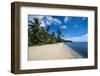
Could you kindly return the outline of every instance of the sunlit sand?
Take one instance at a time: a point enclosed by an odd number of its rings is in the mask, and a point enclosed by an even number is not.
[[[65,45],[63,44],[65,43],[56,43],[54,44],[50,44],[37,46],[33,46],[29,47],[28,52],[28,59],[31,60],[47,60],[60,59],[73,59],[82,58],[82,56],[70,47]]]

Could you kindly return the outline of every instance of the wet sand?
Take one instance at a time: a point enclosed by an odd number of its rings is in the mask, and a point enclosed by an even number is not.
[[[54,44],[50,44],[37,46],[33,46],[29,47],[28,52],[28,59],[31,60],[49,60],[62,59],[73,59],[82,58],[82,56],[70,47],[66,45],[63,44],[65,43],[56,43]]]

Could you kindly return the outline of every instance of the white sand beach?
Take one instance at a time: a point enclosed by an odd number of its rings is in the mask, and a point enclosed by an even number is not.
[[[70,47],[65,45],[63,44],[65,43],[56,43],[54,44],[50,44],[37,46],[33,46],[29,47],[29,48],[28,52],[29,50],[28,56],[29,58],[27,59],[32,60],[47,60],[60,59],[71,59],[82,58],[82,56]]]

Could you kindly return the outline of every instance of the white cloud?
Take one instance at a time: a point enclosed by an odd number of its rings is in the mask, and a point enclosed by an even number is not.
[[[61,27],[62,29],[66,29],[68,27],[66,25],[62,25]]]
[[[65,17],[64,21],[66,24],[69,20],[69,17]]]
[[[52,22],[53,18],[50,16],[45,16],[45,19],[50,22]]]
[[[40,26],[45,27],[45,23],[42,19]]]
[[[53,21],[51,20],[53,20],[51,16],[44,16],[43,20],[45,23],[45,25],[51,25]]]
[[[29,20],[34,20],[32,19],[37,18],[41,20],[42,20],[44,16],[29,16]]]
[[[45,23],[48,25],[51,25],[51,22],[50,22],[46,20],[45,19]]]
[[[71,40],[75,42],[87,42],[88,40],[87,41],[88,37],[88,34],[84,34],[86,35],[83,35],[79,37],[72,37],[67,39],[67,40]]]
[[[37,16],[41,21],[44,17],[45,16]]]
[[[51,17],[52,16],[46,16],[47,23],[48,21],[50,25],[51,24],[54,23],[57,24],[61,24],[61,21],[59,19]]]
[[[84,34],[86,35],[82,35],[81,37],[88,37],[88,34]]]
[[[41,26],[45,27],[47,25],[51,25],[53,23],[57,24],[61,24],[61,21],[56,18],[54,18],[50,16],[38,16],[38,17],[41,21]]]
[[[45,17],[43,16],[37,16],[37,19],[38,17],[41,23],[40,26],[45,27],[45,23],[43,18]]]
[[[31,16],[30,15],[29,20],[32,20],[34,18],[39,18],[39,19],[41,23],[41,25],[39,25],[45,27],[47,25],[51,25],[52,23],[57,24],[61,24],[61,21],[59,19],[51,17],[52,16]]]
[[[53,20],[54,23],[61,24],[61,21],[55,18]]]

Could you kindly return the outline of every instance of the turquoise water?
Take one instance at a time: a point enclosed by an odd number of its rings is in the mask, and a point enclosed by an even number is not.
[[[88,58],[88,42],[65,42],[65,45],[67,45],[71,47],[73,49],[80,54],[85,58]]]

